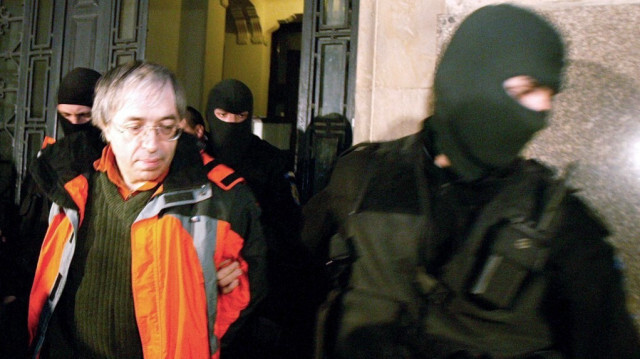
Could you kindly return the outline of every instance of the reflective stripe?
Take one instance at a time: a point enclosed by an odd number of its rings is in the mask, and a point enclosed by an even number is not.
[[[75,252],[76,244],[75,239],[79,223],[78,220],[79,213],[75,210],[66,208],[62,209],[73,228],[70,237],[66,239],[66,242],[63,249],[58,270],[58,275],[51,288],[48,289],[49,294],[40,314],[38,325],[35,337],[34,354],[34,359],[38,354],[44,341],[46,331],[53,312],[61,296],[67,280],[71,262]],[[54,203],[51,208],[49,218],[50,220],[61,211],[61,207]]]
[[[176,218],[182,223],[182,227],[191,234],[203,273],[207,305],[210,353],[215,353],[218,348],[218,340],[214,332],[217,304],[217,274],[214,262],[214,254],[216,246],[217,219],[199,213],[194,217],[170,213],[170,215]],[[134,223],[157,215],[164,209],[185,205],[201,203],[212,196],[212,186],[208,183],[197,189],[193,189],[163,193],[152,199],[141,211]]]
[[[198,255],[204,278],[204,283],[207,301],[209,340],[210,353],[212,354],[216,352],[218,348],[218,341],[214,331],[214,327],[216,316],[218,287],[217,284],[217,273],[214,261],[214,255],[216,247],[217,238],[216,237],[218,220],[203,214],[199,214],[191,217],[171,213],[170,215],[181,221],[182,225],[192,236],[195,248]]]
[[[212,196],[212,192],[211,185],[207,183],[203,185],[198,189],[193,189],[163,193],[152,199],[142,210],[134,222],[135,223],[141,220],[153,217],[159,214],[163,209],[178,206],[197,203],[209,198]]]

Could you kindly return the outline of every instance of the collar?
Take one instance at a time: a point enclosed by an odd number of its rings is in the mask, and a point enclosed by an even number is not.
[[[95,161],[93,165],[96,171],[98,171],[106,173],[108,178],[113,184],[117,186],[119,192],[123,199],[127,200],[136,194],[142,192],[158,187],[157,191],[154,195],[161,193],[163,189],[161,185],[168,173],[168,170],[156,180],[146,182],[134,190],[129,189],[124,181],[118,168],[117,163],[110,144],[103,149],[101,158]]]

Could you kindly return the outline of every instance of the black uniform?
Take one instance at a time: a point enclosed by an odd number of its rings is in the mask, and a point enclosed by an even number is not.
[[[504,81],[517,76],[528,76],[530,91],[542,85],[558,93],[564,64],[564,45],[557,31],[547,21],[530,11],[510,5],[485,6],[463,20],[440,59],[434,80],[435,108],[421,133],[388,143],[358,146],[338,161],[327,188],[307,203],[304,210],[303,241],[321,257],[349,269],[336,272],[346,280],[334,311],[329,312],[322,349],[326,358],[559,358],[640,358],[639,337],[625,306],[622,278],[611,246],[604,240],[608,232],[587,207],[552,179],[551,171],[538,163],[519,159],[519,153],[532,136],[546,125],[547,112],[531,109],[505,92]],[[433,165],[437,155],[445,155],[451,163],[446,169]]]
[[[458,181],[456,175],[433,165],[423,133],[391,142],[358,146],[339,160],[328,187],[309,201],[304,209],[303,241],[327,262],[330,258],[328,245],[333,235],[349,233],[355,252],[347,291],[338,303],[346,308],[337,323],[337,338],[337,352],[323,355],[331,358],[447,358],[465,350],[470,355],[488,355],[482,358],[515,357],[524,358],[562,353],[565,358],[640,358],[640,348],[637,331],[626,309],[622,276],[611,245],[604,240],[607,231],[577,197],[569,196],[563,201],[562,220],[552,240],[546,265],[506,309],[469,297],[473,280],[479,274],[489,255],[475,252],[469,238],[472,228],[497,226],[499,221],[521,210],[530,211],[535,199],[553,184],[549,170],[534,162],[519,160],[501,171],[474,182]],[[421,269],[440,282],[438,289],[426,295],[415,288],[417,274]],[[479,266],[463,269],[465,263],[473,263]],[[535,291],[541,282],[545,290]]]
[[[262,212],[261,221],[267,242],[267,271],[269,292],[252,321],[246,325],[233,343],[228,343],[222,338],[222,358],[303,358],[310,351],[313,323],[313,314],[309,302],[315,295],[306,288],[311,286],[311,273],[308,251],[299,241],[300,219],[301,211],[293,169],[293,159],[288,151],[281,150],[251,133],[251,118],[253,107],[252,93],[241,81],[230,79],[217,84],[210,92],[206,113],[210,129],[210,139],[207,151],[219,162],[229,166],[245,179],[254,193]],[[213,112],[217,108],[236,114],[248,112],[247,119],[240,123],[227,123],[217,118]]]

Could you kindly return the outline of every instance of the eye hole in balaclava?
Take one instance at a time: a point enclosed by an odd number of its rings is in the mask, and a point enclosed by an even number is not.
[[[233,79],[227,79],[220,82],[212,88],[209,94],[206,112],[206,116],[209,124],[210,132],[210,146],[215,156],[224,163],[231,165],[238,165],[243,156],[248,149],[252,138],[251,123],[253,108],[253,97],[250,89],[243,82]],[[216,117],[214,110],[218,108],[230,113],[239,114],[246,111],[248,115],[245,121],[238,123],[231,123],[225,122]]]
[[[450,159],[453,171],[466,180],[476,180],[494,170],[508,166],[515,160],[524,146],[535,133],[546,126],[547,112],[528,109],[507,93],[503,86],[504,81],[515,76],[527,76],[557,93],[560,87],[564,60],[564,46],[560,35],[552,25],[537,14],[519,7],[504,4],[483,7],[470,15],[463,21],[453,36],[442,56],[437,68],[434,82],[435,112],[428,125],[435,133],[436,147]]]

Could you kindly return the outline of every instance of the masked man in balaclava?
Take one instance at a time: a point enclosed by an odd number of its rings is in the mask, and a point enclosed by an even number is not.
[[[302,352],[310,350],[313,313],[308,308],[307,291],[303,288],[308,285],[306,250],[299,241],[300,209],[293,170],[293,161],[288,152],[279,149],[256,136],[252,132],[253,98],[251,91],[244,83],[234,79],[228,79],[220,82],[211,89],[208,99],[206,114],[210,130],[208,152],[218,161],[232,168],[245,179],[255,194],[262,212],[261,220],[267,241],[268,255],[267,270],[269,293],[254,317],[236,337],[232,343],[222,339],[222,358],[304,358]]]
[[[93,104],[94,90],[95,85],[101,75],[97,72],[93,70],[85,68],[76,68],[71,71],[62,79],[58,92],[58,102],[57,109],[58,123],[62,128],[65,136],[80,132],[85,132],[90,136],[96,139],[100,139],[100,130],[91,124],[91,108]],[[101,140],[97,142],[100,148],[104,145]]]
[[[358,145],[339,160],[328,187],[310,200],[304,210],[303,241],[329,265],[331,278],[339,278],[330,297],[328,315],[319,315],[321,351],[328,358],[640,358],[639,337],[626,307],[622,276],[614,261],[613,248],[604,239],[609,232],[585,205],[552,176],[552,171],[536,161],[520,158],[521,150],[537,131],[545,127],[554,94],[561,90],[561,79],[565,62],[563,41],[553,26],[534,12],[510,5],[485,6],[468,16],[453,35],[438,64],[434,81],[435,109],[420,133],[390,142]]]
[[[98,158],[105,144],[101,136],[101,131],[91,124],[91,109],[93,102],[95,86],[101,74],[91,69],[78,67],[72,70],[64,76],[59,86],[57,97],[58,102],[57,109],[57,121],[64,134],[64,144],[73,148],[74,155],[78,157]],[[22,219],[20,231],[22,240],[37,243],[41,242],[48,226],[48,218],[50,203],[33,182],[29,180],[25,181],[26,193],[21,202],[21,215]],[[42,148],[56,141],[52,138],[46,137]],[[34,245],[35,253],[39,253],[39,245]],[[82,146],[74,147],[78,143],[82,143]],[[87,137],[87,142],[81,139]],[[36,263],[32,263],[34,270]]]
[[[26,325],[27,309],[26,305],[42,241],[45,235],[48,224],[49,209],[51,204],[28,174],[25,179],[22,199],[20,205],[19,222],[17,226],[18,235],[13,239],[13,243],[8,243],[7,247],[12,263],[13,272],[9,274],[9,287],[12,294],[9,298],[14,303],[11,312],[11,316],[19,318],[19,321],[2,323],[12,330],[4,332],[8,335],[15,335],[11,342],[12,346],[19,349],[4,348],[4,350],[16,350],[10,353],[12,357],[18,357],[19,350],[27,347],[26,340]],[[91,69],[85,68],[76,68],[65,75],[60,84],[57,95],[57,121],[64,134],[65,144],[73,148],[73,153],[79,158],[84,156],[99,158],[101,150],[104,144],[100,136],[100,130],[91,124],[91,110],[94,94],[94,88],[101,74]],[[89,146],[84,145],[75,149],[74,144],[86,141],[79,141],[83,137],[87,137]],[[45,137],[43,147],[57,141],[51,137]]]

